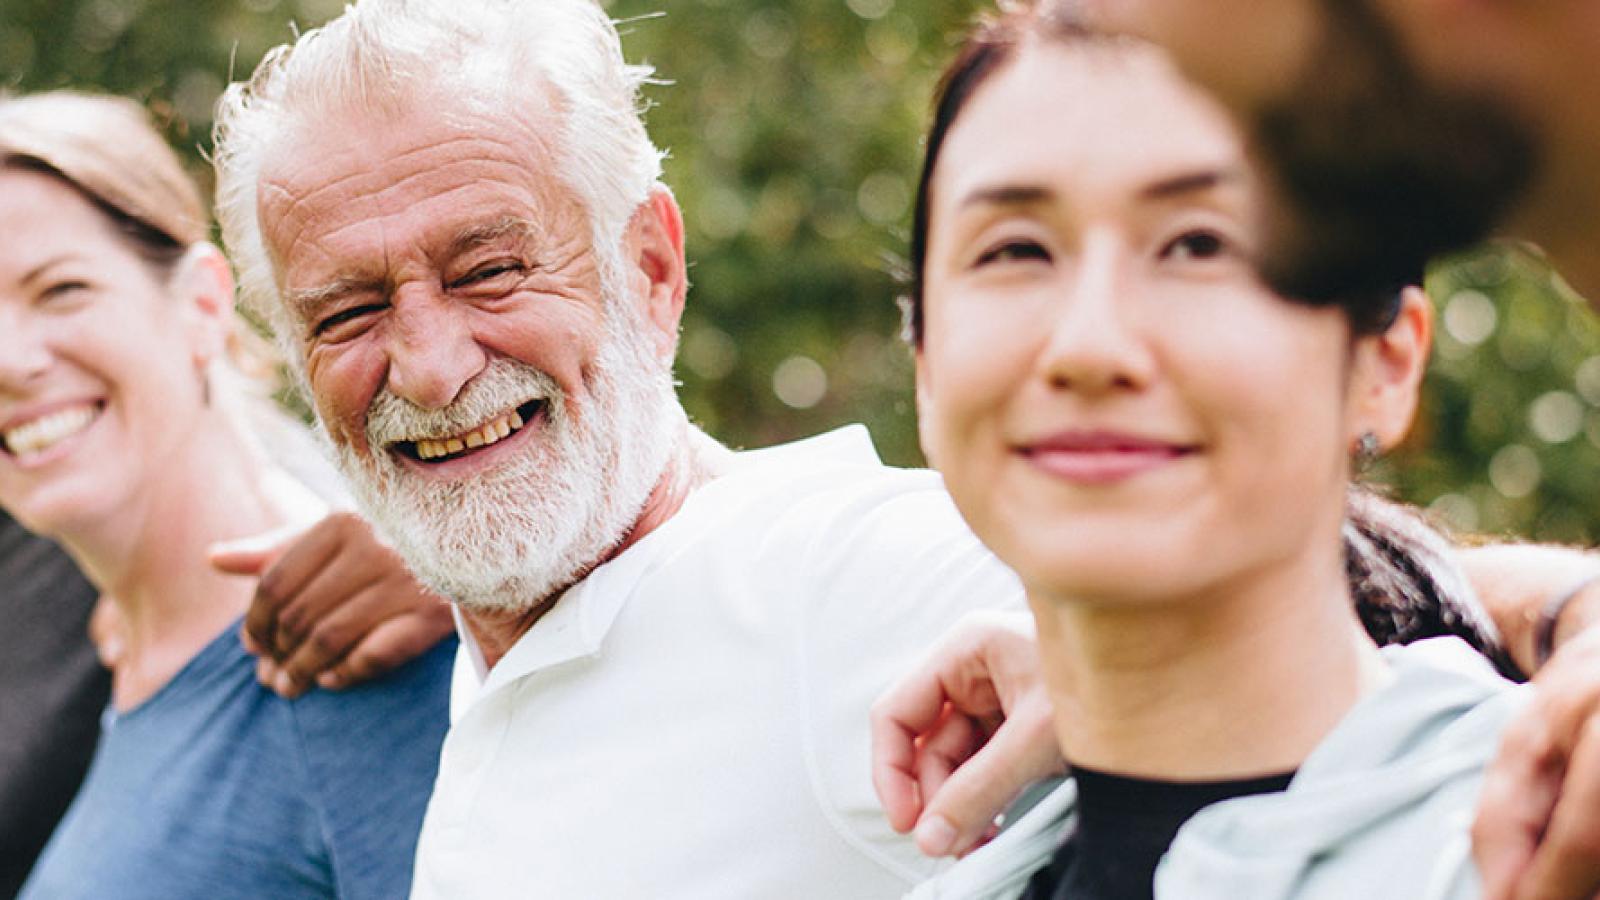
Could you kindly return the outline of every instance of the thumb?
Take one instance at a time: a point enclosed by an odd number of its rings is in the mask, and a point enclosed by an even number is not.
[[[1060,772],[1064,766],[1047,718],[1013,712],[981,749],[952,772],[931,797],[925,798],[925,809],[915,833],[920,850],[931,856],[962,854],[973,848],[987,833],[994,820],[1031,782]]]
[[[289,526],[243,538],[213,543],[208,549],[208,558],[212,566],[222,573],[254,576],[262,573],[284,552],[303,529],[298,526]]]

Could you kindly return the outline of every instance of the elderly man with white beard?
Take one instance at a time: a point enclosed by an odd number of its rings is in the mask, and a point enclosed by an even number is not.
[[[1019,587],[962,526],[934,474],[884,468],[860,428],[776,448],[734,455],[690,426],[673,390],[671,368],[686,285],[682,222],[638,113],[643,69],[625,65],[615,28],[592,0],[360,1],[331,23],[274,52],[221,102],[216,149],[219,213],[248,304],[272,324],[365,511],[427,584],[455,601],[462,642],[449,736],[418,852],[414,897],[871,897],[896,895],[929,874],[933,865],[887,826],[869,785],[867,707],[876,693],[964,610],[1021,606]]]

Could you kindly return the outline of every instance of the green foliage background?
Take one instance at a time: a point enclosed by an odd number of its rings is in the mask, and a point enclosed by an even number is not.
[[[961,27],[979,9],[972,0],[617,0],[608,7],[622,21],[629,58],[654,63],[664,83],[649,90],[651,133],[670,153],[666,175],[686,213],[693,283],[678,371],[690,413],[715,435],[737,446],[759,446],[856,420],[869,424],[887,461],[918,464],[908,354],[898,340],[897,278],[931,86]],[[1428,286],[1440,305],[1439,339],[1421,418],[1412,439],[1372,473],[1457,528],[1590,543],[1600,531],[1600,325],[1535,259],[1498,248],[1438,268]],[[203,181],[212,102],[228,78],[246,75],[268,48],[338,12],[338,0],[0,0],[0,84],[22,91],[64,87],[126,94],[147,102]]]

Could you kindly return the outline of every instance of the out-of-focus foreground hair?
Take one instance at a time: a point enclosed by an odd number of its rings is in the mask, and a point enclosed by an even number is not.
[[[1027,47],[1048,43],[1057,46],[1139,44],[1136,39],[1099,33],[1088,26],[1071,0],[1013,0],[1001,3],[997,11],[981,17],[965,37],[954,59],[943,71],[933,98],[933,118],[925,144],[924,158],[915,198],[910,249],[909,292],[902,300],[906,339],[914,346],[920,346],[923,328],[924,269],[926,262],[931,182],[942,146],[949,131],[977,90]],[[1401,307],[1399,292],[1381,292],[1314,299],[1288,298],[1291,302],[1314,306],[1339,306],[1356,335],[1382,334],[1395,320]]]

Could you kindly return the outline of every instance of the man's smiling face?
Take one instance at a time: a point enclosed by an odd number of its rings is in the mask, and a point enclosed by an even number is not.
[[[444,100],[441,93],[414,99],[397,110],[347,116],[337,129],[303,128],[284,133],[264,167],[259,192],[261,224],[315,408],[366,510],[432,587],[469,605],[515,609],[571,582],[624,535],[662,468],[659,454],[648,448],[624,447],[620,436],[652,431],[672,408],[669,371],[622,272],[621,246],[609,263],[593,242],[589,216],[579,197],[558,176],[553,144],[561,124],[548,105],[522,98],[515,113]]]

